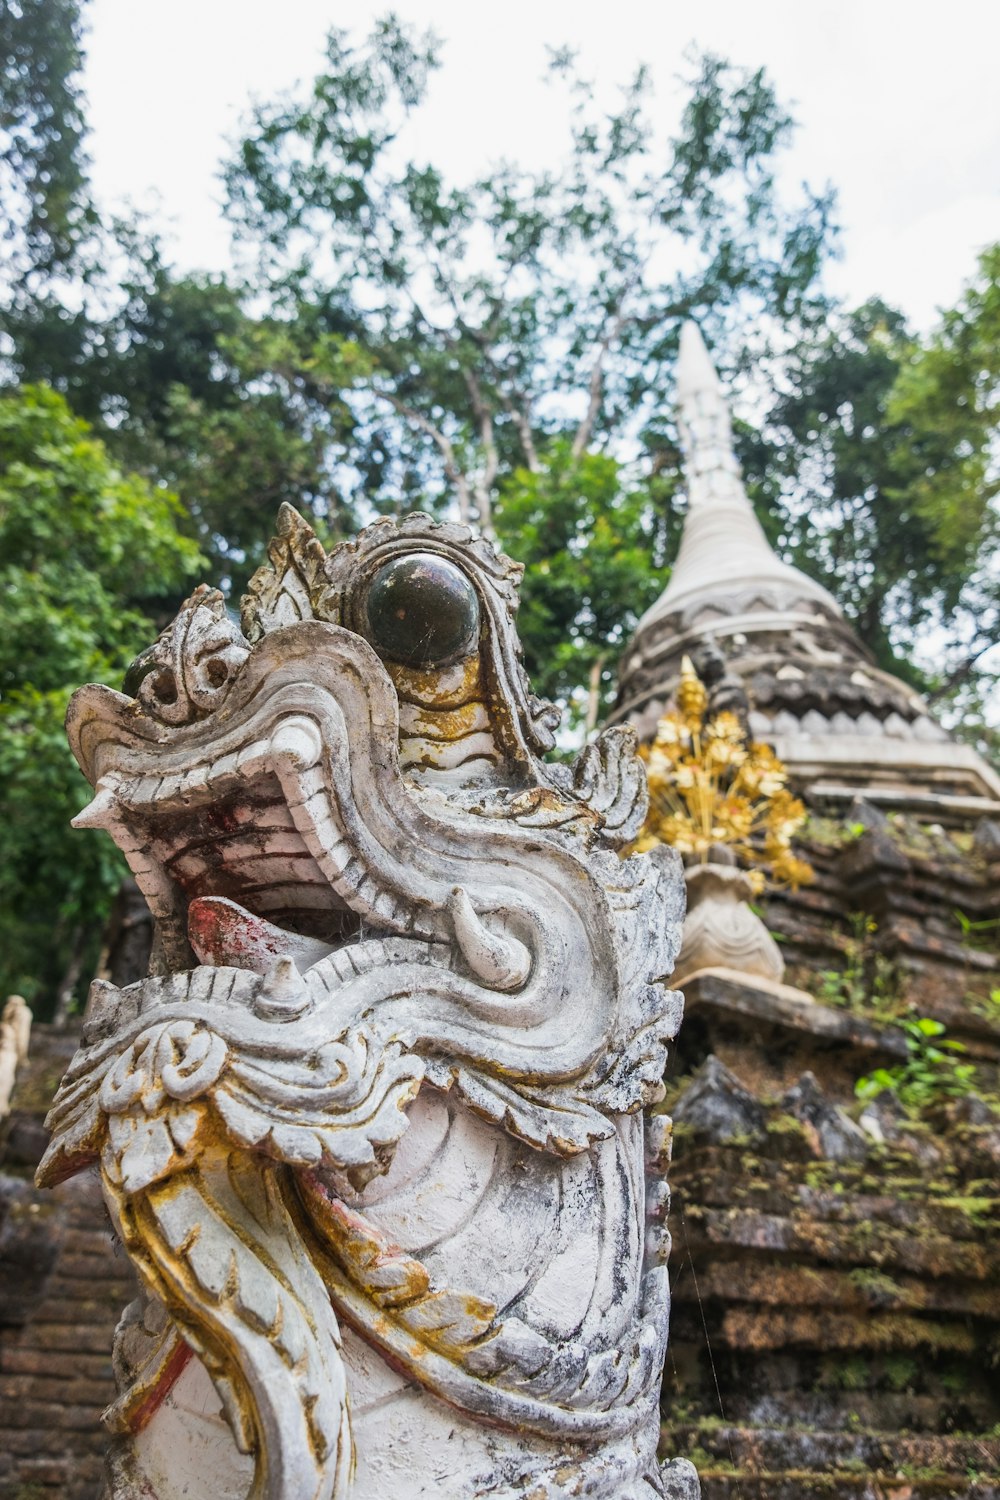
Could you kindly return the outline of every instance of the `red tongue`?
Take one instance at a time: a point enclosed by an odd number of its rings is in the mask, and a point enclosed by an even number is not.
[[[200,897],[191,901],[188,911],[188,937],[200,963],[213,966],[233,966],[266,975],[278,957],[290,956],[301,971],[307,969],[332,950],[328,944],[284,930],[224,897]]]

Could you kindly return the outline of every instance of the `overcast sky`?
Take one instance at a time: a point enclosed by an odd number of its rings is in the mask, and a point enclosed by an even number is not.
[[[817,188],[831,181],[839,190],[844,254],[830,276],[831,287],[854,301],[876,293],[903,307],[921,327],[933,322],[935,307],[954,302],[982,246],[1000,238],[1000,4],[995,0],[822,0],[709,0],[681,5],[672,0],[532,0],[485,6],[481,0],[398,0],[393,8],[406,20],[434,28],[445,44],[443,65],[411,145],[459,180],[477,173],[501,155],[539,166],[559,156],[564,110],[541,82],[546,44],[575,46],[586,70],[610,89],[643,61],[650,65],[664,123],[675,121],[680,96],[676,80],[687,47],[710,49],[749,67],[765,65],[800,123],[796,148],[786,155],[783,174],[791,192],[804,179]],[[333,23],[363,30],[390,6],[357,0],[349,6],[310,0],[92,0],[87,74],[95,184],[106,204],[159,205],[156,216],[173,228],[176,260],[184,268],[222,269],[228,262],[228,236],[219,209],[218,164],[252,95],[265,100],[316,72],[325,30]]]

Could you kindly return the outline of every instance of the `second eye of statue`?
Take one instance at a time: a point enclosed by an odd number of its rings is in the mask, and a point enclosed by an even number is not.
[[[444,558],[432,553],[416,553],[391,559],[376,574],[368,590],[366,601],[370,639],[382,654],[403,665],[423,667],[444,665],[468,654],[479,634],[479,605],[475,588],[464,572]]]

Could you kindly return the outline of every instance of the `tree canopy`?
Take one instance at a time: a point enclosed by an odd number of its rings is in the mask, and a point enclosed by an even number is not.
[[[88,951],[93,958],[105,911],[124,870],[108,838],[71,831],[69,821],[90,797],[62,732],[70,693],[87,680],[119,685],[127,663],[156,633],[156,603],[182,588],[201,563],[196,545],[177,531],[181,509],[175,497],[115,468],[103,445],[50,388],[30,387],[0,395],[0,911],[0,988],[50,996]]]
[[[82,21],[79,0],[2,0],[0,7],[0,219],[11,280],[34,279],[36,292],[42,281],[70,263],[93,222],[85,147],[86,124],[79,84],[81,61]]]
[[[802,342],[791,352],[767,419],[757,432],[743,432],[743,457],[758,501],[793,560],[831,589],[880,663],[910,681],[951,714],[988,755],[998,744],[983,716],[984,702],[1000,680],[1000,600],[997,435],[1000,399],[1000,245],[985,251],[956,308],[946,311],[928,338],[916,339],[899,313],[880,301],[832,314],[822,335]]]

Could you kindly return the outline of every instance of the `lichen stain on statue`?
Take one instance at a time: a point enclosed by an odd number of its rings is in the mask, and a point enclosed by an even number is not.
[[[124,694],[93,685],[75,695],[67,721],[73,751],[96,793],[78,823],[106,829],[124,852],[157,923],[150,978],[125,989],[94,983],[82,1043],[51,1109],[52,1142],[38,1177],[51,1184],[98,1162],[108,1206],[145,1292],[124,1314],[114,1349],[120,1397],[108,1413],[112,1496],[386,1500],[413,1496],[640,1497],[698,1493],[690,1465],[657,1466],[658,1394],[667,1336],[665,1116],[644,1123],[643,1107],[659,1098],[666,1048],[680,1021],[680,997],[664,987],[678,947],[684,888],[676,856],[618,858],[645,813],[645,780],[630,730],[609,730],[568,767],[544,764],[558,716],[529,692],[514,626],[520,569],[466,530],[418,516],[376,524],[328,555],[305,523],[285,506],[266,566],[251,581],[238,629],[217,592],[200,588],[130,672]]]

